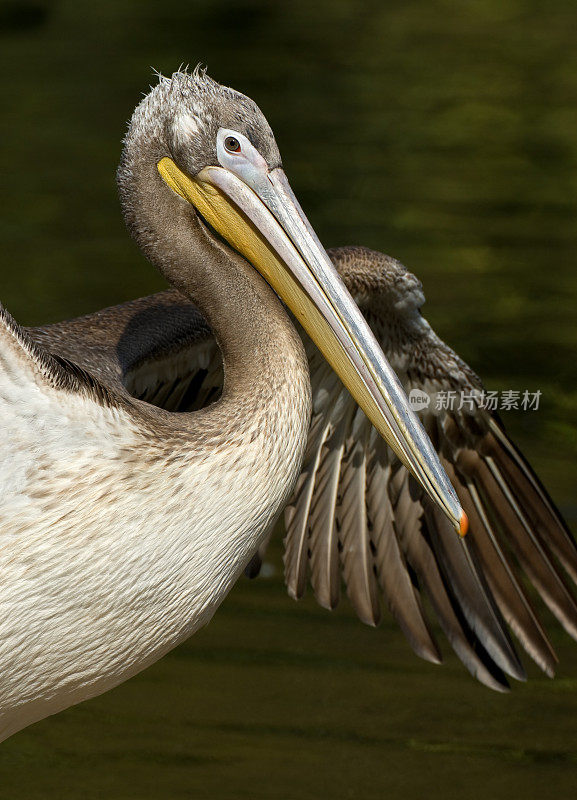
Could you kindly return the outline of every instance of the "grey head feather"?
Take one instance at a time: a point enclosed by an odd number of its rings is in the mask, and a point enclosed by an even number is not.
[[[134,112],[125,141],[125,146],[136,141],[155,140],[158,145],[162,144],[181,169],[193,176],[205,167],[218,164],[216,149],[216,139],[219,128],[228,128],[245,135],[267,162],[271,170],[281,165],[280,155],[271,129],[264,115],[254,101],[236,90],[223,86],[211,78],[203,68],[197,66],[191,73],[185,70],[175,71],[169,79],[157,72],[159,82],[144,98]]]

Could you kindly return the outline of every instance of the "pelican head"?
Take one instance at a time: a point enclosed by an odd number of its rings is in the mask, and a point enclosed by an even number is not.
[[[190,176],[195,176],[206,166],[222,166],[227,152],[245,156],[257,152],[271,170],[281,166],[281,157],[271,128],[262,112],[253,100],[238,91],[221,85],[208,76],[206,72],[197,67],[191,75],[184,73],[174,73],[169,85],[169,113],[167,132],[175,160]],[[231,150],[231,142],[226,143],[227,135],[237,139],[240,149]],[[251,144],[251,149],[247,150],[247,144]]]
[[[214,237],[215,233],[256,268],[300,322],[356,401],[409,470],[462,533],[466,531],[466,519],[456,496],[421,425],[410,408],[403,390],[374,336],[338,274],[294,196],[282,168],[280,154],[270,126],[256,104],[241,93],[219,85],[198,67],[192,74],[177,72],[169,79],[163,78],[136,110],[127,136],[133,145],[140,135],[150,142],[151,128],[157,141],[154,151],[155,168],[162,181],[194,211],[198,223]],[[120,190],[132,180],[131,167],[123,159],[119,174]],[[171,262],[164,252],[162,263]]]

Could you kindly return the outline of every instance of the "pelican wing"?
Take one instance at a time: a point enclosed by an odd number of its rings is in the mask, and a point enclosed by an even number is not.
[[[319,604],[332,609],[338,602],[341,579],[360,620],[377,625],[383,599],[417,654],[434,662],[441,658],[422,605],[424,598],[460,659],[479,680],[495,689],[506,688],[505,673],[521,680],[525,674],[508,633],[510,627],[524,649],[547,674],[553,674],[557,658],[532,601],[537,593],[573,638],[577,638],[577,604],[573,593],[577,574],[577,548],[555,505],[494,414],[483,407],[483,385],[472,370],[431,329],[418,310],[424,300],[420,284],[399,262],[361,247],[329,251],[338,269],[369,322],[407,391],[418,390],[429,403],[419,414],[440,455],[470,520],[470,534],[459,540],[446,519],[430,503],[345,390],[332,375],[311,342],[307,342],[314,401],[310,439],[302,475],[286,512],[285,569],[288,592],[297,599],[304,594],[308,578]],[[326,491],[328,464],[332,465],[330,493]],[[317,557],[338,550],[338,557]]]
[[[43,327],[30,329],[28,334],[46,351],[72,362],[121,396],[131,396],[170,411],[192,411],[207,405],[219,396],[222,386],[222,361],[216,341],[199,311],[176,290],[168,290],[154,295],[105,309],[89,315]]]
[[[6,309],[0,304],[0,402],[5,423],[18,419],[23,421],[27,415],[31,417],[58,392],[75,393],[84,400],[104,407],[114,405],[117,399],[105,386],[74,362],[70,362],[58,353],[47,350],[30,332],[18,325]]]

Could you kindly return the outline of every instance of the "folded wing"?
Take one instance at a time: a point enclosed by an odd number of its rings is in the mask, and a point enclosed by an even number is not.
[[[43,327],[29,329],[28,334],[43,350],[75,364],[121,396],[134,397],[170,411],[194,411],[217,399],[222,389],[222,359],[216,342],[208,326],[195,306],[175,290],[171,289],[74,319]]]

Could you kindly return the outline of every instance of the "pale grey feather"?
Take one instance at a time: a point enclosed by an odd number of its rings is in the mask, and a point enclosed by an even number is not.
[[[371,535],[375,550],[375,563],[380,587],[384,595],[390,610],[416,654],[433,663],[441,663],[441,654],[429,628],[418,591],[415,590],[407,564],[397,538],[394,520],[394,512],[388,492],[388,486],[391,472],[390,455],[387,447],[373,429],[367,493],[367,506]]]
[[[371,432],[371,426],[364,414],[358,409],[347,433],[344,456],[342,462],[338,491],[339,501],[337,508],[338,532],[343,576],[348,596],[360,619],[365,623],[375,625],[380,621],[380,603],[378,585],[376,577],[376,567],[367,514],[367,472],[368,442]]]

